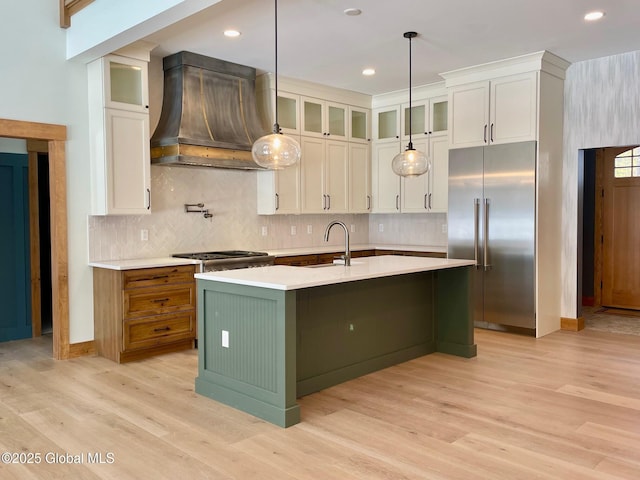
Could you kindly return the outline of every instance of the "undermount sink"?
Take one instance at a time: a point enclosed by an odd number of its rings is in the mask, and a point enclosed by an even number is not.
[[[305,268],[317,268],[330,267],[345,266],[344,264],[344,260],[334,260],[334,262],[332,263],[319,264],[311,265],[306,265]],[[362,264],[364,262],[355,261],[351,260],[351,266]]]

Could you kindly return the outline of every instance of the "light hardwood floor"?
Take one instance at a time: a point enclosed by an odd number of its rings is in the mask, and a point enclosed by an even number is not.
[[[37,452],[43,456],[39,465],[0,464],[0,479],[256,479],[260,480],[441,479],[640,479],[640,337],[584,330],[578,333],[558,332],[539,339],[477,329],[478,357],[470,360],[436,353],[301,398],[302,423],[284,430],[193,393],[197,362],[196,351],[180,352],[122,365],[94,356],[61,361],[52,360],[50,341],[32,340],[0,344],[0,452]],[[46,464],[46,452],[84,455],[83,464]],[[113,464],[89,464],[87,454],[101,453],[107,462],[113,453]]]

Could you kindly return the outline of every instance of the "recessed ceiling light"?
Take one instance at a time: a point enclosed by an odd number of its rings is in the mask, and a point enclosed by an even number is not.
[[[375,69],[371,68],[365,68],[362,72],[363,75],[367,76],[371,76],[375,74]]]
[[[239,37],[241,34],[242,33],[236,30],[230,29],[224,31],[224,36],[232,38]]]
[[[583,18],[587,21],[595,21],[601,19],[605,14],[604,12],[600,11],[594,11],[587,13]]]
[[[355,8],[348,8],[344,10],[344,14],[348,16],[357,16],[361,14],[363,12],[359,9]]]

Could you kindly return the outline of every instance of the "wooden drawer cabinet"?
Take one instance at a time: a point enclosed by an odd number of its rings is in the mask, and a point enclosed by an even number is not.
[[[123,291],[124,318],[132,318],[159,314],[184,310],[193,310],[195,306],[195,290],[191,284],[184,284],[180,285],[170,285],[162,287],[156,287],[128,290]]]
[[[133,349],[146,348],[169,344],[184,340],[192,340],[194,335],[195,327],[195,312],[191,311],[177,314],[156,316],[152,318],[140,318],[125,321],[123,325],[123,345],[125,351]]]
[[[101,355],[120,363],[135,360],[162,353],[193,347],[196,332],[195,265],[186,265],[122,271],[94,268],[94,323],[96,351]]]

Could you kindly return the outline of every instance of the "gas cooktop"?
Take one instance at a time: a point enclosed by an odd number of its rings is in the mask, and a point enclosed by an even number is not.
[[[173,254],[173,257],[205,261],[214,260],[230,259],[237,258],[239,259],[251,257],[257,257],[268,256],[269,253],[263,252],[236,250],[227,250],[225,251],[199,252],[195,253],[189,253]]]

